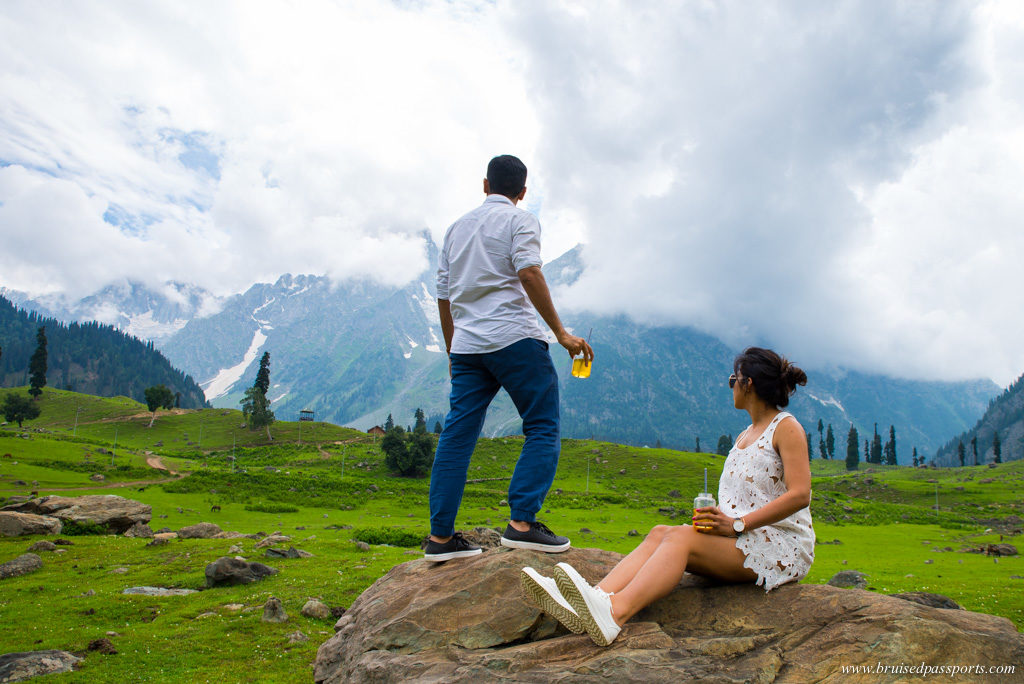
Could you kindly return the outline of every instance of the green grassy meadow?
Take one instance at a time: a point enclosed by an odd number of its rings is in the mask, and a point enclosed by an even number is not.
[[[394,565],[419,558],[419,548],[375,544],[366,552],[355,541],[371,532],[414,540],[426,534],[428,480],[393,478],[384,467],[378,443],[361,432],[323,423],[274,423],[272,444],[263,432],[245,430],[239,410],[159,411],[152,429],[146,407],[126,398],[105,399],[46,389],[42,416],[19,431],[13,423],[0,429],[0,495],[115,493],[153,506],[153,530],[207,521],[242,533],[279,532],[292,537],[291,545],[315,554],[307,559],[264,559],[251,539],[173,540],[166,546],[146,547],[147,540],[110,536],[69,536],[63,553],[41,552],[44,569],[0,584],[0,652],[57,648],[83,654],[89,642],[110,633],[118,655],[88,654],[79,672],[47,677],[53,682],[196,681],[309,681],[316,650],[333,632],[334,619],[310,620],[298,612],[309,597],[346,609],[362,591]],[[1021,556],[993,558],[964,550],[1002,540],[1021,546],[1019,536],[1005,536],[1021,526],[1024,463],[940,470],[874,466],[846,474],[843,462],[814,460],[812,513],[819,542],[816,559],[806,583],[823,583],[841,569],[866,572],[871,590],[879,592],[928,591],[947,595],[969,609],[1001,615],[1024,628],[1024,561]],[[558,473],[541,518],[575,545],[629,552],[652,525],[687,523],[693,496],[703,489],[704,468],[714,492],[724,459],[715,455],[630,447],[587,440],[564,440]],[[506,519],[505,492],[522,440],[513,437],[481,440],[473,459],[458,526],[504,527]],[[281,569],[279,574],[247,587],[219,588],[176,598],[121,595],[123,588],[143,585],[203,589],[205,566],[238,544],[243,556]],[[261,623],[262,605],[271,595],[280,598],[291,619],[283,624]],[[0,562],[13,559],[42,537],[0,538]],[[150,467],[145,460],[156,457],[176,475]],[[287,635],[300,629],[310,640],[290,644]],[[102,483],[88,479],[97,472],[106,477]]]

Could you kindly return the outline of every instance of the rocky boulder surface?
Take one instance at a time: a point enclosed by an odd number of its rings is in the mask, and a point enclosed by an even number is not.
[[[276,569],[256,562],[249,562],[236,558],[222,557],[206,566],[205,573],[207,587],[229,586],[253,583],[280,571]]]
[[[62,526],[61,521],[54,517],[13,511],[5,509],[0,512],[0,536],[10,537],[36,534],[51,535],[61,534]],[[11,504],[15,506],[20,504]]]
[[[0,579],[4,579],[23,575],[40,570],[43,566],[41,558],[36,553],[26,553],[0,565]]]
[[[611,647],[598,647],[585,635],[572,635],[527,601],[519,585],[519,570],[528,564],[549,577],[555,562],[567,561],[594,583],[618,562],[620,555],[593,549],[574,549],[564,554],[551,555],[518,550],[489,550],[479,556],[437,564],[418,559],[395,567],[362,594],[336,624],[336,634],[318,649],[314,680],[327,683],[354,681],[637,681],[650,682],[711,681],[716,682],[905,681],[905,675],[845,675],[841,666],[892,663],[943,665],[1020,663],[1024,657],[1024,638],[1007,619],[961,610],[945,610],[863,590],[799,584],[784,585],[769,593],[753,585],[721,585],[687,574],[676,591],[634,616]]]
[[[152,517],[152,510],[150,505],[114,495],[85,495],[77,497],[47,496],[20,503],[5,506],[3,510],[55,517],[66,523],[93,524],[100,525],[117,534],[123,533],[138,523],[148,523]]]
[[[10,653],[0,655],[0,682],[16,682],[47,674],[71,672],[76,664],[81,662],[81,658],[65,651],[52,650]]]
[[[218,534],[222,533],[222,529],[216,524],[208,522],[201,522],[196,524],[180,528],[177,533],[179,538],[186,539],[198,538],[207,539],[213,538]]]

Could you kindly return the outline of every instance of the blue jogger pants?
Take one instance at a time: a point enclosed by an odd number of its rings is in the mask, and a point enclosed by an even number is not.
[[[533,522],[554,479],[560,450],[558,380],[546,342],[528,337],[498,351],[482,354],[450,354],[452,368],[450,409],[438,442],[431,474],[429,501],[431,517],[431,534],[442,538],[453,535],[457,513],[461,503],[471,456],[483,426],[487,408],[501,387],[508,392],[523,421],[524,445],[516,465],[508,491],[511,519]]]

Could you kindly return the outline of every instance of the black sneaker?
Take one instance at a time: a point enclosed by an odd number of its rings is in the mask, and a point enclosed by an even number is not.
[[[506,547],[524,549],[552,553],[564,552],[570,548],[571,544],[568,538],[556,535],[545,525],[538,521],[530,522],[530,530],[521,533],[509,524],[501,538],[501,544]]]
[[[441,543],[431,540],[426,544],[424,558],[431,561],[438,562],[457,558],[473,556],[482,553],[482,549],[469,543],[460,532],[455,532],[447,542]]]

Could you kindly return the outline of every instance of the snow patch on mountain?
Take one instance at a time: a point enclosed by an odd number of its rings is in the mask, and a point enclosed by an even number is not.
[[[183,318],[170,321],[160,321],[155,316],[154,311],[151,309],[143,313],[132,316],[122,314],[128,321],[128,325],[122,328],[123,332],[144,340],[161,340],[166,338],[183,328],[187,324],[189,319]]]
[[[232,386],[240,379],[247,367],[255,361],[260,349],[268,338],[259,327],[255,332],[252,340],[240,363],[232,367],[220,370],[215,377],[208,381],[200,384],[208,401],[211,401],[227,393]]]
[[[834,406],[842,413],[844,417],[848,417],[846,409],[843,406],[838,400],[831,396],[826,399],[822,399],[815,395],[809,391],[805,391],[807,396],[825,406]]]

